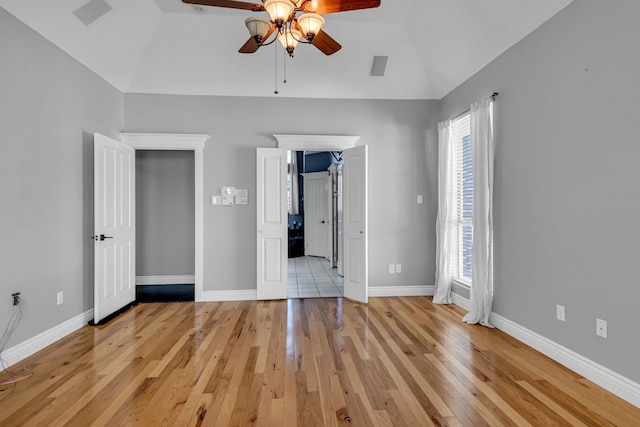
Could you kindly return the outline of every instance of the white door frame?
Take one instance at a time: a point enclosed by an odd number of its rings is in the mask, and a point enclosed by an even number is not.
[[[196,302],[203,301],[203,240],[204,232],[203,220],[204,198],[203,189],[204,185],[203,180],[204,173],[203,156],[204,145],[209,136],[205,134],[169,134],[147,133],[121,133],[122,142],[132,147],[136,150],[161,150],[194,151],[194,157],[195,211],[195,279],[194,290]]]
[[[306,135],[284,134],[274,134],[277,141],[277,147],[295,151],[315,152],[334,151],[343,151],[363,144],[359,143],[361,136],[333,135]],[[368,266],[368,259],[366,261]]]

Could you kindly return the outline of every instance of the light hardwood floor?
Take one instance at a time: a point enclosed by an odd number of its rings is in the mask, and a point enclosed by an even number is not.
[[[373,298],[367,306],[336,298],[259,302],[184,303],[140,304],[102,327],[85,327],[19,364],[33,370],[33,377],[0,390],[0,426],[118,426],[122,425],[293,426],[529,426],[640,426],[639,410],[500,331],[461,323],[463,311],[456,307],[432,305],[430,297],[405,297],[401,298]]]

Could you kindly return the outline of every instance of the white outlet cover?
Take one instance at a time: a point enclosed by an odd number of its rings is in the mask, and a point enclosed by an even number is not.
[[[417,195],[417,204],[422,204],[423,202],[423,196],[421,195]]]
[[[564,322],[565,320],[565,307],[561,305],[557,305],[557,320]]]
[[[396,269],[395,268],[395,264],[388,264],[388,274],[395,274]]]
[[[596,335],[606,339],[607,337],[607,322],[604,320],[596,318]]]
[[[400,274],[402,270],[401,269],[401,264],[397,264],[395,267],[395,272],[398,274]]]

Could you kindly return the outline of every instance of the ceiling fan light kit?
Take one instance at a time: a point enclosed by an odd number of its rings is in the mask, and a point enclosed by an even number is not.
[[[279,33],[277,37],[283,47],[288,53],[293,58],[293,52],[295,48],[299,42],[302,38],[301,33],[297,30],[288,28],[283,31]]]
[[[298,25],[308,41],[313,41],[313,39],[320,31],[325,24],[325,20],[321,15],[314,13],[304,13],[297,19]]]
[[[251,36],[256,42],[258,45],[262,44],[267,34],[270,30],[272,26],[271,21],[264,19],[260,18],[256,18],[250,17],[245,20],[245,24]]]
[[[280,29],[286,23],[290,21],[296,7],[295,4],[288,0],[264,0],[264,7],[270,17],[272,22],[275,23],[276,27]]]
[[[262,0],[262,4],[235,0],[181,0],[185,3],[190,4],[245,10],[256,12],[268,12],[269,20],[258,18],[249,18],[244,20],[251,37],[240,49],[239,53],[255,53],[259,47],[269,45],[278,39],[292,58],[293,52],[298,43],[312,44],[326,55],[331,55],[341,49],[341,45],[322,30],[326,20],[320,15],[332,13],[373,8],[380,7],[380,0]],[[277,34],[268,41],[273,33]],[[298,12],[302,14],[297,17]]]

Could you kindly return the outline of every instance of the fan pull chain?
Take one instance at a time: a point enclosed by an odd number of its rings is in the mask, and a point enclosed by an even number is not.
[[[277,62],[277,46],[278,45],[274,44],[274,52],[275,74],[275,87],[274,94],[278,95],[278,86],[277,88],[278,82],[278,74],[277,69],[278,71]]]
[[[283,58],[284,78],[283,83],[285,84],[287,83],[286,76],[286,66],[287,60],[286,56],[286,52],[283,48]]]

